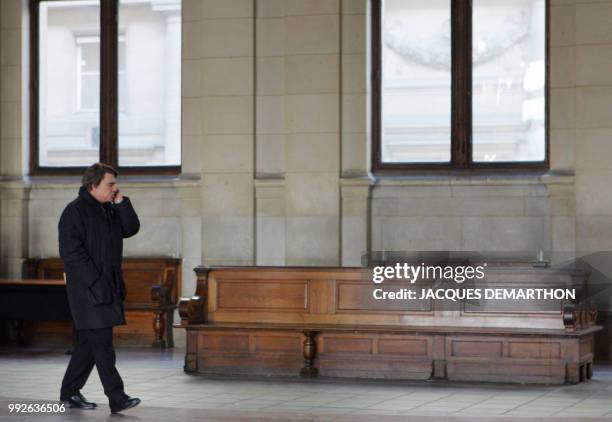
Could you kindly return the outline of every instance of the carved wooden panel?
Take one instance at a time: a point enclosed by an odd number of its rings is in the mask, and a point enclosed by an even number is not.
[[[429,352],[428,342],[427,339],[413,339],[391,338],[380,338],[378,341],[378,353],[385,355],[419,356],[428,356]]]
[[[275,336],[262,334],[254,336],[254,348],[256,352],[261,351],[272,351],[276,352],[281,351],[288,351],[293,352],[301,350],[302,340],[300,334],[288,335],[279,335]]]
[[[217,280],[217,306],[219,310],[237,309],[246,310],[282,310],[287,311],[302,312],[308,309],[307,295],[308,285],[308,281],[298,281],[287,283],[273,281],[251,280],[247,281],[231,280]]]
[[[322,353],[334,353],[353,354],[357,353],[362,354],[373,354],[373,341],[371,338],[353,337],[325,336],[322,342],[323,344]]]
[[[215,333],[215,335],[207,334],[202,333],[199,338],[198,341],[202,349],[209,350],[227,352],[229,353],[234,352],[243,352],[245,353],[249,351],[249,338],[248,334],[244,333],[237,334],[233,333]]]
[[[514,358],[546,359],[559,359],[561,356],[561,346],[559,342],[549,343],[534,341],[530,342],[524,341],[511,341],[508,343],[509,351],[509,357]]]
[[[456,357],[479,357],[496,358],[502,356],[502,341],[489,341],[467,340],[451,340],[450,344],[451,346],[451,356]]]
[[[127,290],[126,303],[151,303],[151,295],[150,291],[152,286],[163,282],[163,270],[155,269],[138,268],[130,265],[127,269],[124,264],[123,275]]]
[[[591,336],[586,338],[585,338],[580,341],[580,357],[593,353],[594,348],[593,345],[593,337]]]

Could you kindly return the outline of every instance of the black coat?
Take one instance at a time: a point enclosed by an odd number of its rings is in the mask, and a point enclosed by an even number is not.
[[[67,295],[76,329],[86,329],[101,328],[125,324],[124,308],[123,304],[126,292],[121,270],[123,239],[135,235],[141,225],[128,197],[124,197],[120,204],[100,204],[85,188],[81,187],[77,198],[65,207],[59,222],[59,249],[66,275]]]

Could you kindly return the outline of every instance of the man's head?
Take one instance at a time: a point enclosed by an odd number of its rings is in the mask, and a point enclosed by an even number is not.
[[[118,172],[112,167],[102,163],[96,163],[87,168],[82,179],[82,185],[98,202],[103,203],[112,202],[118,190],[116,179]]]

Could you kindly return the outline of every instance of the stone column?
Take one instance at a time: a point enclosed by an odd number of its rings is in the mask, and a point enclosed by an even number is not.
[[[342,6],[341,77],[342,81],[341,92],[342,109],[341,122],[341,210],[341,265],[346,266],[361,266],[361,255],[371,248],[370,235],[371,217],[370,213],[371,189],[373,179],[369,173],[370,118],[369,113],[369,63],[367,53],[369,18],[366,0],[344,0]]]
[[[575,257],[576,249],[576,212],[574,179],[573,175],[559,176],[550,174],[543,177],[542,181],[546,184],[549,196],[550,216],[550,243],[551,247],[550,258],[553,263],[566,261]]]
[[[202,263],[210,265],[252,265],[255,257],[254,244],[254,115],[254,3],[250,1],[240,2],[208,1],[200,3],[201,19],[194,31],[197,45],[195,55],[201,58],[201,72],[202,108],[198,121],[202,126],[201,158],[202,166]]]
[[[2,235],[0,245],[1,254],[0,259],[0,274],[4,277],[12,277],[19,278],[22,274],[22,262],[28,255],[28,215],[29,187],[21,181],[0,181],[1,198],[1,212],[0,210],[1,220],[0,229]]]
[[[370,217],[370,187],[373,181],[368,177],[362,178],[341,178],[342,217],[341,240],[341,266],[361,266],[361,256],[370,249]]]
[[[276,178],[278,179],[260,179],[255,181],[256,209],[256,265],[262,265],[281,266],[285,265],[285,244],[286,240],[285,221],[285,186],[284,179]]]

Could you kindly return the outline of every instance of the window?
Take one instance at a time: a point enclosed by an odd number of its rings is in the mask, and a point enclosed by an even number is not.
[[[33,174],[78,173],[93,162],[100,161],[114,165],[123,172],[180,173],[181,67],[181,0],[31,0],[31,135],[30,169]]]
[[[377,0],[372,0],[372,166],[374,171],[440,170],[463,169],[527,169],[542,170],[548,168],[548,4],[546,0]]]
[[[99,85],[100,76],[99,55],[100,40],[98,36],[85,36],[76,38],[77,78],[76,77],[77,88],[77,111],[96,111],[99,105],[100,96]]]
[[[98,36],[83,36],[76,38],[77,50],[76,60],[77,74],[76,82],[77,86],[76,90],[77,110],[84,112],[97,110],[100,102],[100,69],[99,62],[100,40]],[[125,111],[125,97],[127,93],[126,85],[125,54],[125,37],[119,35],[118,57],[119,111]]]

